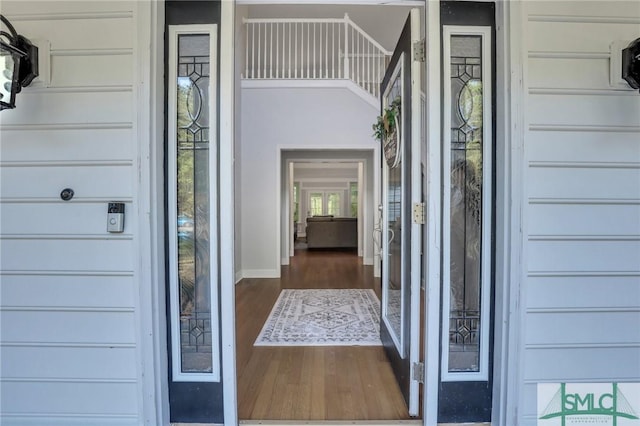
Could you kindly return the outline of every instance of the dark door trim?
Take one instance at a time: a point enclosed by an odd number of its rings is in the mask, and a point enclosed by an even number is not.
[[[495,280],[495,232],[496,228],[495,217],[495,197],[496,191],[492,191],[492,197],[491,238],[491,244],[490,251],[492,255],[490,281],[491,285],[489,313],[490,323],[489,329],[488,372],[488,381],[440,381],[438,395],[438,422],[491,422],[491,413],[493,393],[493,360]],[[495,17],[495,4],[484,2],[470,2],[442,1],[441,5],[440,22],[442,35],[442,27],[446,25],[471,26],[486,26],[491,28],[491,41],[492,49],[491,66],[492,100],[492,128],[496,130],[496,40]],[[495,130],[492,134],[492,156],[491,187],[496,189],[496,165],[495,161],[496,134]],[[441,356],[443,348],[448,342],[441,339],[440,350]],[[441,315],[445,308],[442,303],[443,293],[441,291]],[[444,37],[441,42],[441,52],[443,52]],[[451,84],[443,81],[441,86],[443,91],[445,84]],[[443,174],[449,172],[443,169]],[[443,221],[448,219],[443,216]],[[442,108],[448,107],[443,104]]]
[[[171,422],[193,422],[224,423],[223,406],[223,385],[222,380],[218,382],[196,382],[174,381],[169,367],[169,409]],[[165,78],[168,74],[168,25],[207,24],[220,24],[221,4],[219,0],[191,1],[170,0],[165,2],[165,31],[164,60],[165,75],[164,94],[165,116],[164,153],[168,152],[167,115],[168,93],[168,82]],[[167,340],[169,361],[168,366],[172,365],[171,354],[171,329],[167,327]],[[169,296],[170,292],[168,288],[166,293],[167,319],[167,324],[171,323],[169,308],[170,304]],[[168,177],[165,172],[165,212],[169,208],[167,192]],[[218,25],[218,57],[216,61],[219,68],[220,60],[220,25]],[[165,238],[165,256],[169,255],[168,238]],[[220,91],[216,90],[218,96],[217,103],[219,112]],[[169,273],[167,262],[165,273],[168,282]],[[167,170],[167,158],[165,154],[164,169]],[[165,221],[165,230],[169,229],[169,224]],[[213,83],[219,86],[219,80]],[[219,134],[216,128],[215,135]],[[220,307],[215,311],[220,312]]]

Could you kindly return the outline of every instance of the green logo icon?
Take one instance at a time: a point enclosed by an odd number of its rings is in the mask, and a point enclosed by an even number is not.
[[[604,384],[572,384],[568,388],[566,383],[560,383],[557,389],[547,404],[539,402],[538,425],[549,425],[553,424],[563,426],[568,424],[575,425],[584,425],[597,423],[618,426],[619,420],[624,419],[628,421],[624,424],[640,424],[640,418],[628,398],[621,390],[618,383]],[[544,384],[538,384],[538,399],[542,398],[546,392],[547,396],[554,391]],[[631,400],[637,405],[638,395],[632,395]],[[628,423],[629,419],[633,423]]]

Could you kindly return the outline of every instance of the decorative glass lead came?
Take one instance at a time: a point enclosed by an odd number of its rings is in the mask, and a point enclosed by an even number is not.
[[[403,138],[404,131],[401,118],[402,110],[403,79],[402,74],[402,60],[400,60],[384,95],[385,111],[391,111],[394,123],[390,123],[393,130],[387,139],[383,141],[383,149],[387,165],[387,178],[385,196],[386,225],[387,233],[383,238],[387,238],[388,266],[385,283],[383,287],[383,316],[387,324],[389,331],[401,357],[405,356],[407,343],[404,338],[404,332],[403,285],[406,285],[402,264],[403,247],[406,229],[403,229],[403,192],[405,188],[405,177],[403,171]]]
[[[481,270],[483,159],[483,110],[482,37],[478,35],[451,36],[451,124],[450,215],[450,265],[449,371],[479,371],[480,348]]]
[[[177,183],[178,275],[179,283],[181,368],[183,372],[200,372],[207,373],[212,371],[211,291],[210,238],[210,219],[210,178],[209,173],[210,135],[209,111],[210,35],[190,34],[178,36],[177,110]]]

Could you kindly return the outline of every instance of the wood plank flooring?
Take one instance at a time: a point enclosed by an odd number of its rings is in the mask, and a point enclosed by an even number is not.
[[[353,252],[309,251],[297,251],[289,266],[283,267],[281,279],[243,279],[236,288],[237,360],[238,384],[238,418],[245,420],[396,420],[409,419],[406,406],[382,347],[253,347],[254,342],[269,314],[281,290],[289,288],[372,288],[380,297],[380,281],[373,277],[373,267],[362,265],[359,257]]]

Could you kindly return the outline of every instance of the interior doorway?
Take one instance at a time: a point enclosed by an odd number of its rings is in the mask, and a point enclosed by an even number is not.
[[[256,342],[263,333],[271,313],[286,290],[334,290],[353,289],[371,291],[379,301],[382,297],[380,275],[381,223],[378,206],[381,202],[381,154],[379,142],[372,135],[371,127],[380,111],[380,99],[370,103],[366,120],[341,120],[355,108],[354,103],[344,102],[322,105],[322,96],[331,92],[330,83],[303,83],[323,87],[322,93],[306,98],[311,90],[287,91],[293,83],[243,81],[242,87],[258,89],[269,86],[269,96],[243,94],[241,100],[248,110],[240,115],[251,119],[251,126],[241,124],[242,141],[256,136],[262,145],[254,147],[264,165],[270,154],[265,148],[274,134],[278,136],[275,167],[277,179],[275,198],[277,213],[276,244],[262,250],[267,254],[275,245],[278,258],[278,270],[268,277],[252,275],[245,270],[236,286],[236,358],[238,393],[238,418],[245,420],[404,420],[412,419],[390,362],[382,345],[282,346],[256,346]],[[355,163],[358,167],[357,194],[358,253],[323,251],[296,254],[294,236],[302,219],[309,217],[336,216],[336,206],[330,206],[342,189],[346,199],[346,188],[336,188],[322,181],[318,187],[299,185],[296,189],[296,164],[314,164],[307,169],[329,169],[317,164]],[[240,180],[242,217],[254,206],[253,202],[266,200],[254,187],[257,183]],[[343,66],[376,56],[371,50],[354,52],[360,42],[342,49]],[[384,65],[377,77],[368,75],[365,66],[352,69],[351,76],[357,84],[367,75],[363,87],[377,87],[384,74]],[[251,169],[252,177],[258,177],[258,162],[250,159],[257,155],[241,146],[239,170]],[[262,27],[263,22],[256,19],[242,44],[252,45],[254,34],[279,35],[271,26]],[[241,253],[252,251],[261,244],[248,229],[242,229]],[[278,120],[281,116],[287,116],[286,126],[277,127],[273,132],[259,131],[263,122]],[[327,23],[320,23],[319,28],[308,31],[321,39],[330,38]],[[250,53],[244,58],[247,75],[253,76],[254,64],[258,60]],[[276,89],[281,90],[284,85],[287,104],[278,103]],[[378,6],[377,23],[393,8]],[[394,45],[409,12],[407,8],[396,30]],[[353,126],[360,126],[355,138],[344,134]],[[357,91],[349,88],[349,98],[359,102]],[[326,123],[331,131],[324,137],[325,128],[318,128],[318,123]],[[253,113],[259,105],[264,109],[259,119]],[[304,106],[308,122],[298,112]],[[281,108],[283,113],[276,117],[270,113]],[[257,76],[270,75],[257,68]],[[348,209],[346,201],[341,199],[344,212]],[[378,228],[378,242],[374,241],[374,232]],[[294,27],[293,34],[303,35]],[[250,225],[252,230],[257,228],[257,222]],[[297,81],[296,90],[304,85]],[[245,267],[243,255],[241,268]],[[390,51],[385,60],[392,56]]]
[[[281,275],[274,279],[243,279],[236,287],[238,405],[240,420],[405,420],[419,416],[417,378],[406,374],[417,360],[403,349],[397,354],[404,368],[397,370],[397,360],[390,355],[381,320],[390,317],[381,314],[381,310],[389,306],[389,295],[376,277],[372,260],[386,245],[374,249],[373,239],[374,229],[381,227],[377,207],[385,191],[381,181],[387,174],[378,155],[379,148],[354,150],[338,149],[297,149],[280,148],[278,170],[280,181],[277,204],[280,208]],[[412,65],[411,47],[420,37],[420,10],[413,10],[403,29],[401,40],[388,65],[399,64],[398,90],[392,95],[402,100],[403,117],[397,125],[398,157],[404,159],[401,167],[405,188],[416,186],[409,199],[402,195],[402,228],[409,228],[410,202],[420,191],[419,155],[411,156],[411,152],[420,152],[420,127],[411,124],[421,121],[420,98],[420,87],[413,82],[420,79],[417,68]],[[358,186],[362,201],[357,207],[363,246],[358,245],[368,262],[352,254],[340,252],[311,252],[291,257],[298,220],[305,216],[305,234],[308,244],[323,248],[339,245],[345,235],[344,228],[334,234],[333,228],[345,225],[348,187],[334,188],[332,180],[341,173]],[[358,317],[358,310],[375,312],[375,343],[352,342],[346,331],[366,335],[367,316]],[[352,300],[342,296],[336,303],[328,293],[343,290],[360,289],[375,299],[375,307],[359,309],[358,295]],[[421,294],[412,283],[411,298],[402,298],[401,312],[412,312],[419,317]],[[407,335],[415,349],[420,344],[419,325],[412,322],[413,331]],[[303,292],[301,307],[288,310],[295,303],[286,298],[296,290]],[[419,256],[407,256],[403,248],[402,263],[419,265]],[[280,340],[274,336],[277,330],[285,330],[286,337]],[[380,257],[383,267],[388,261],[388,249]],[[396,74],[394,65],[384,76],[387,82],[389,73]],[[315,226],[322,227],[317,236],[311,233]],[[327,336],[339,333],[343,333],[336,341]],[[379,142],[370,136],[373,147]],[[380,232],[380,243],[386,233]],[[417,275],[411,283],[420,282]],[[407,322],[402,329],[410,330]]]
[[[371,219],[371,211],[375,203],[375,195],[372,191],[375,172],[372,173],[373,152],[352,152],[354,158],[340,158],[342,151],[308,152],[291,150],[282,153],[283,181],[281,196],[284,200],[282,215],[282,251],[289,254],[289,258],[283,256],[282,265],[288,265],[291,257],[305,249],[355,251],[364,263],[371,265],[373,261],[372,232],[375,225]]]

